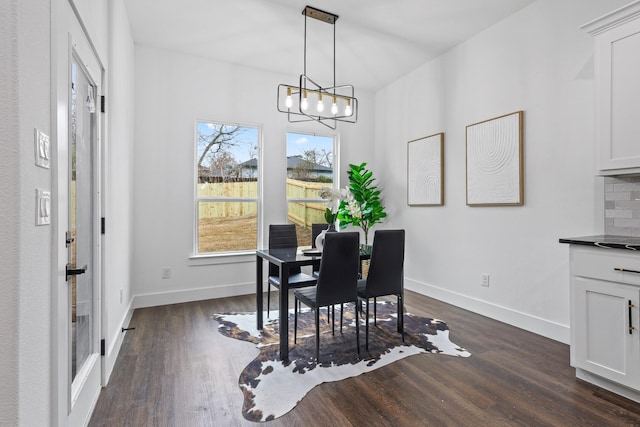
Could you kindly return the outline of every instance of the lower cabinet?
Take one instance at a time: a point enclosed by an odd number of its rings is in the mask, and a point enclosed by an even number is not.
[[[571,365],[577,369],[577,376],[636,400],[640,399],[640,394],[635,395],[634,391],[640,392],[640,272],[640,256],[632,251],[613,249],[601,249],[571,245]],[[630,390],[620,389],[616,386],[622,386]]]

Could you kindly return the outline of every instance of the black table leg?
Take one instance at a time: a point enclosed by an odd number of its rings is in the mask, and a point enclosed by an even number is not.
[[[280,346],[280,360],[288,360],[288,286],[289,268],[284,262],[280,267],[280,281],[281,285],[279,295],[279,324]]]
[[[260,331],[263,327],[263,268],[263,260],[260,256],[256,256],[256,306],[257,328]]]

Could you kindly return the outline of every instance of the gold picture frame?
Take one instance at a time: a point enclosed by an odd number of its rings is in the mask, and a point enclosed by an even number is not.
[[[471,206],[520,206],[524,204],[523,145],[523,111],[514,112],[466,126],[466,205]]]
[[[409,206],[440,206],[444,205],[444,133],[438,133],[429,136],[413,140],[408,142],[407,157],[407,202]]]

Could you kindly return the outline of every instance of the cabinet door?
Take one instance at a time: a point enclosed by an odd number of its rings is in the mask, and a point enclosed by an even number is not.
[[[596,279],[574,276],[572,280],[572,307],[571,360],[572,366],[583,369],[592,373],[636,389],[640,389],[640,329],[638,325],[638,303],[640,292],[638,287]]]
[[[595,40],[596,46],[596,141],[598,148],[598,162],[601,173],[606,174],[621,172],[619,169],[640,168],[640,54],[640,19],[636,18],[597,35]]]

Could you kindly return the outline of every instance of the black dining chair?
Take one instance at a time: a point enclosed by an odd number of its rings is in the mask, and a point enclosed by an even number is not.
[[[312,223],[311,228],[311,247],[316,249],[316,244],[315,242],[316,238],[322,231],[327,229],[329,225],[325,223]],[[312,268],[312,272],[313,276],[317,277],[319,269],[320,261],[314,263]]]
[[[269,249],[277,249],[298,248],[296,229],[294,224],[273,224],[269,226]],[[288,288],[297,288],[311,286],[315,285],[318,280],[314,277],[302,272],[300,267],[291,267],[289,271]],[[269,315],[270,305],[270,292],[272,284],[276,289],[281,289],[279,270],[277,265],[269,263],[267,306],[267,316]]]
[[[358,299],[357,291],[358,273],[360,260],[359,253],[359,232],[341,232],[339,233],[328,233],[325,240],[317,284],[313,287],[294,290],[295,300],[310,307],[314,311],[315,319],[316,361],[319,361],[319,311],[321,307],[328,307],[349,302],[354,303],[356,333],[357,353],[360,354],[359,341],[359,327],[357,303]],[[294,344],[297,339],[297,311],[294,311]]]
[[[397,331],[401,333],[404,342],[404,299],[403,272],[405,237],[405,230],[375,230],[374,238],[367,278],[358,281],[358,300],[366,302],[365,322],[366,326],[365,337],[365,347],[368,351],[369,323],[369,299],[374,298],[374,326],[376,326],[376,297],[395,295],[398,301],[398,324]]]

